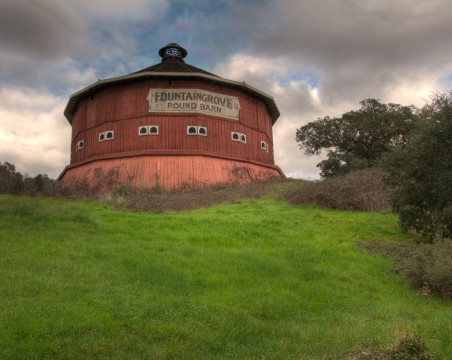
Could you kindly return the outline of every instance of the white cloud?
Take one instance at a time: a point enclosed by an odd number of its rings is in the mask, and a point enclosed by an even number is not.
[[[31,89],[3,87],[0,91],[0,162],[7,161],[14,164],[19,171],[28,173],[33,176],[39,173],[46,173],[55,179],[69,162],[70,140],[70,126],[62,115],[66,99],[58,98],[51,94]]]

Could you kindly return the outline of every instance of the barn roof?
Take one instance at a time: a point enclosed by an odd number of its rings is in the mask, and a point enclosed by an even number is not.
[[[171,43],[159,50],[159,54],[162,58],[161,62],[152,66],[146,68],[133,73],[132,74],[142,73],[149,72],[170,72],[193,73],[200,73],[207,74],[213,76],[218,76],[214,74],[189,64],[185,63],[184,59],[187,54],[186,50],[175,43]]]
[[[159,54],[162,58],[161,62],[157,64],[127,75],[108,79],[100,80],[71,95],[64,112],[66,118],[72,125],[72,119],[78,105],[81,100],[103,88],[122,83],[149,78],[185,78],[196,79],[219,84],[241,90],[263,101],[267,107],[274,125],[280,114],[273,97],[243,82],[239,82],[225,79],[189,64],[185,63],[184,59],[187,55],[187,51],[175,43],[171,43],[159,50]]]

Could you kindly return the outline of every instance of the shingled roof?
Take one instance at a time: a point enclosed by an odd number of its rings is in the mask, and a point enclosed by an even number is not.
[[[132,74],[142,73],[147,72],[170,72],[193,73],[201,73],[213,76],[218,76],[214,74],[189,64],[185,63],[183,59],[187,56],[187,51],[176,43],[171,43],[159,50],[159,54],[162,58],[161,62],[152,66],[146,68],[133,73]]]

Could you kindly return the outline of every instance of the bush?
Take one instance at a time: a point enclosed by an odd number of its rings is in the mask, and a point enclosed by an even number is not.
[[[416,249],[411,252],[411,255],[403,259],[400,264],[400,272],[407,280],[410,285],[417,289],[421,290],[423,294],[435,293],[442,296],[447,299],[452,299],[452,241],[448,239],[436,240],[433,244],[420,244]]]
[[[377,167],[355,171],[345,175],[314,182],[295,190],[289,191],[285,194],[285,200],[292,204],[311,204],[336,209],[366,211],[391,211],[390,201],[391,191],[385,184],[383,180],[385,172]]]
[[[401,227],[407,230],[412,229],[426,237],[431,241],[436,237],[452,237],[452,132],[452,89],[444,93],[433,96],[431,103],[425,105],[420,115],[422,122],[418,129],[410,133],[410,138],[407,145],[398,147],[386,156],[382,164],[389,173],[388,182],[395,188],[392,201],[394,210],[399,216]]]
[[[401,339],[398,345],[392,348],[381,351],[375,350],[362,351],[357,355],[348,359],[353,360],[438,360],[440,359],[430,353],[426,345],[419,335],[413,335]]]

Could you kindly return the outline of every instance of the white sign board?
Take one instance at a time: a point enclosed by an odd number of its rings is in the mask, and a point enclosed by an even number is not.
[[[214,93],[202,90],[194,89],[150,89],[147,99],[149,103],[149,112],[194,112],[223,117],[234,120],[239,120],[239,115],[240,105],[237,97]]]

